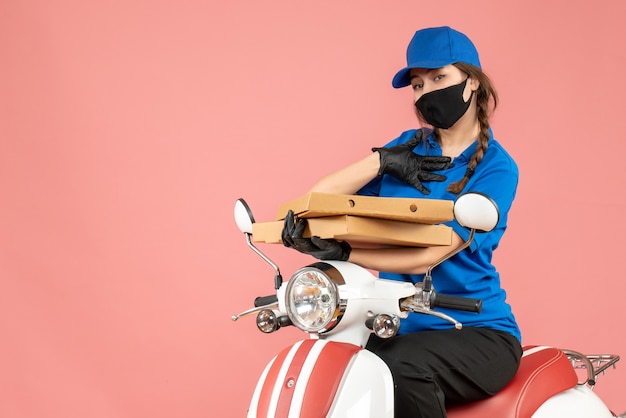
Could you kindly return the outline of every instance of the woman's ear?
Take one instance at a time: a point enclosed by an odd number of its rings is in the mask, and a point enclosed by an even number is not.
[[[467,81],[466,86],[463,93],[463,99],[467,102],[471,97],[473,93],[477,91],[480,85],[480,83],[477,78],[469,77]]]
[[[478,79],[471,77],[469,79],[469,85],[472,91],[477,91],[480,85],[480,81]]]

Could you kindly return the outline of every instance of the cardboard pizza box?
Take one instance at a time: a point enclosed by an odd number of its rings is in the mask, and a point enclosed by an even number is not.
[[[312,192],[281,205],[278,211],[277,220],[284,219],[289,209],[293,210],[295,214],[302,218],[313,218],[343,215],[351,215],[426,224],[437,224],[453,220],[453,201],[449,200],[414,198],[398,198],[332,194]]]
[[[432,225],[408,222],[347,215],[312,218],[307,219],[308,226],[303,235],[304,237],[317,236],[324,238],[334,238],[338,240],[347,241],[354,247],[367,246],[402,246],[421,247],[443,245],[451,245],[452,239],[452,228],[444,225]],[[284,222],[279,220],[269,222],[258,222],[253,224],[253,242],[282,243],[281,234]]]

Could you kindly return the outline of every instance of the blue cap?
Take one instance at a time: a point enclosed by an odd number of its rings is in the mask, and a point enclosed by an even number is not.
[[[414,68],[440,68],[450,64],[461,62],[473,65],[481,69],[480,61],[477,50],[471,40],[464,34],[446,26],[442,27],[428,28],[417,31],[410,42],[407,49],[407,66],[396,73],[392,81],[393,87],[398,88],[404,87],[410,85],[410,70]]]

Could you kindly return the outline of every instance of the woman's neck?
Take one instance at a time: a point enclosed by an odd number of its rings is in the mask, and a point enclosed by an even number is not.
[[[446,130],[442,129],[437,129],[437,137],[442,150],[442,155],[450,157],[454,159],[458,156],[477,139],[480,133],[480,125],[477,119],[466,113],[452,128]]]

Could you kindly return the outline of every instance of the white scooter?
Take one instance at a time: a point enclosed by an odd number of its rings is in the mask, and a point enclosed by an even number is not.
[[[256,323],[259,330],[268,334],[286,326],[294,326],[309,334],[309,338],[299,341],[280,352],[265,368],[255,389],[248,412],[248,418],[332,417],[381,418],[394,416],[394,386],[391,374],[385,362],[364,347],[372,331],[381,338],[394,338],[399,328],[400,320],[412,312],[437,316],[459,329],[463,326],[453,318],[432,309],[438,306],[480,312],[481,301],[436,294],[432,284],[431,270],[470,244],[476,232],[487,232],[495,228],[499,214],[494,202],[486,196],[475,193],[467,193],[458,197],[453,208],[456,220],[472,232],[464,245],[430,266],[422,283],[414,284],[375,278],[369,271],[349,262],[335,261],[317,262],[296,271],[287,283],[283,284],[279,268],[251,243],[253,215],[243,199],[236,201],[235,218],[239,229],[245,234],[248,246],[274,268],[277,294],[256,299],[254,308],[234,316],[233,321],[244,315],[257,313]],[[615,416],[593,391],[597,375],[614,366],[620,357],[613,355],[587,355],[546,346],[526,346],[519,370],[513,380],[498,394],[486,400],[447,409],[448,417],[453,418],[553,418],[557,417],[580,418],[626,417],[626,412]],[[586,369],[587,377],[580,383],[575,369]]]

